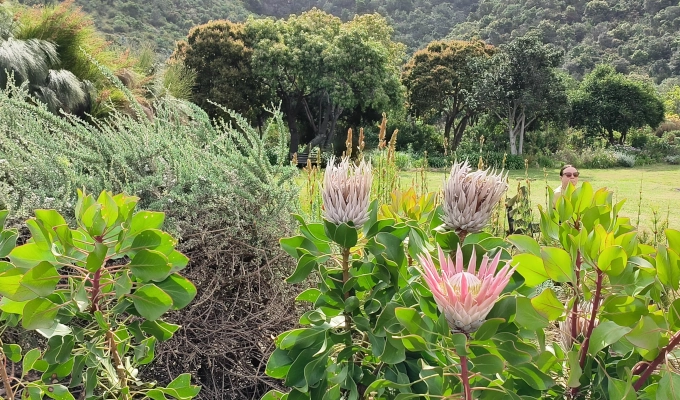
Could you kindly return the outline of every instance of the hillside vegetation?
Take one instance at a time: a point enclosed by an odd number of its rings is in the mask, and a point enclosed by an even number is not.
[[[433,41],[447,37],[457,39],[478,37],[494,45],[505,43],[535,27],[542,33],[545,42],[553,43],[566,51],[563,65],[573,76],[580,78],[601,62],[612,64],[619,72],[649,75],[658,83],[669,77],[680,75],[680,52],[677,31],[680,26],[680,5],[670,0],[559,0],[547,1],[525,0],[456,0],[452,1],[436,0],[229,0],[222,1],[204,0],[130,0],[124,1],[102,0],[75,0],[75,4],[80,6],[94,17],[98,29],[107,34],[115,42],[125,45],[132,43],[154,43],[161,54],[170,54],[175,41],[186,37],[190,28],[210,20],[227,19],[233,21],[244,21],[249,15],[260,16],[287,17],[315,7],[348,21],[355,15],[377,12],[386,17],[395,30],[394,39],[407,45],[409,54]],[[45,0],[20,0],[24,4],[44,4]]]
[[[666,78],[680,74],[680,42],[677,33],[680,23],[680,5],[670,0],[591,0],[561,0],[545,1],[523,0],[480,0],[478,7],[469,15],[468,21],[455,27],[449,35],[453,38],[463,38],[478,37],[495,45],[507,42],[534,27],[542,33],[544,41],[553,43],[565,51],[564,67],[574,76],[580,78],[598,63],[610,63],[621,73],[636,73],[653,77],[658,84]]]

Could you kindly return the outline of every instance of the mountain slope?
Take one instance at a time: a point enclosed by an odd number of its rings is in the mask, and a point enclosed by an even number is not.
[[[606,62],[614,65],[619,72],[652,76],[657,83],[668,77],[680,75],[680,6],[672,0],[548,0],[480,0],[477,9],[470,14],[466,22],[455,27],[450,34],[450,38],[465,38],[478,37],[493,44],[504,43],[532,28],[541,30],[545,42],[554,43],[565,51],[564,67],[575,77],[581,77],[599,63]]]

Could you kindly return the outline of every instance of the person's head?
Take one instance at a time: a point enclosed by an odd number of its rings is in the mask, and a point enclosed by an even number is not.
[[[569,183],[574,184],[572,185],[577,186],[579,173],[577,169],[571,165],[569,164],[563,166],[560,170],[561,184],[562,188],[566,188]]]

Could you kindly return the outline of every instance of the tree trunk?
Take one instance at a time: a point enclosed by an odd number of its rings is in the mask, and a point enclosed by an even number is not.
[[[294,101],[288,93],[280,93],[280,97],[282,100],[282,104],[286,120],[290,135],[289,153],[289,157],[292,157],[294,153],[298,153],[298,148],[300,141],[300,135],[297,126],[297,116],[300,105],[300,101]]]
[[[608,141],[610,145],[614,145],[615,143],[614,135],[613,133],[613,129],[609,129],[607,130],[608,134]]]
[[[469,123],[471,126],[471,122],[473,119],[473,114],[468,112],[465,116],[464,115],[454,129],[454,136],[452,145],[452,149],[455,151],[460,144],[465,130]]]
[[[449,114],[445,114],[445,126],[444,135],[445,143],[451,143],[450,140],[450,134],[455,118],[455,114],[451,115]]]

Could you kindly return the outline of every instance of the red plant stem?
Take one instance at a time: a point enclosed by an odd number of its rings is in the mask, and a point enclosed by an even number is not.
[[[91,299],[91,306],[90,311],[92,315],[99,309],[98,305],[100,290],[100,284],[102,267],[95,272],[95,273],[91,281],[92,282]]]
[[[680,344],[680,330],[672,336],[670,341],[668,345],[663,348],[657,356],[651,363],[647,365],[640,377],[635,383],[633,387],[636,392],[639,391],[644,382],[649,378],[656,368],[661,362],[665,360],[666,354],[674,349],[674,347]]]
[[[10,400],[14,399],[14,393],[13,393],[9,377],[8,378],[6,367],[6,362],[7,358],[4,354],[0,354],[0,356],[2,359],[2,363],[0,366],[0,375],[2,378],[3,383],[7,397]]]
[[[463,385],[464,393],[464,400],[472,400],[472,391],[470,386],[469,377],[469,372],[467,364],[467,357],[463,355],[460,355],[461,371],[461,380]]]
[[[599,268],[596,268],[597,273],[596,290],[592,305],[592,309],[590,318],[586,333],[585,333],[583,342],[580,349],[580,357],[579,364],[582,370],[586,361],[587,351],[597,315],[597,313],[602,296],[602,290],[604,274]],[[576,387],[571,390],[572,398],[575,398],[579,391],[580,387]]]
[[[573,341],[577,336],[577,329],[578,307],[578,286],[580,278],[580,272],[582,260],[581,256],[580,251],[577,252],[575,273],[576,279],[576,285],[574,288],[575,294],[575,298],[571,313],[572,313],[571,320],[571,337]],[[564,350],[567,351],[567,349]]]

